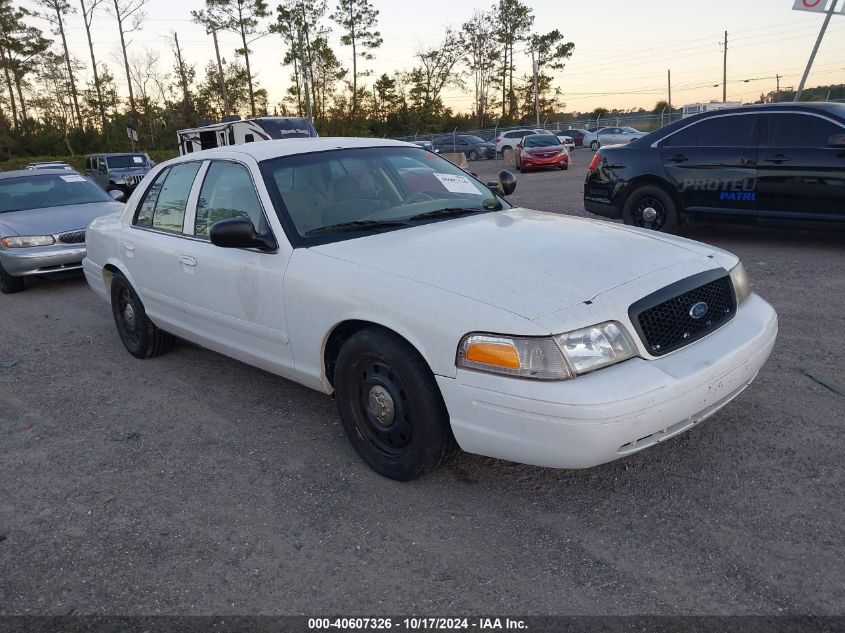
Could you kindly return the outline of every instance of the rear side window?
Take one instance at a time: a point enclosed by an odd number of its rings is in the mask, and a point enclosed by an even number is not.
[[[200,166],[199,162],[177,164],[161,173],[148,191],[139,209],[134,224],[141,227],[150,227],[164,231],[181,233],[188,199],[193,182]]]
[[[738,115],[709,118],[688,127],[671,136],[662,143],[663,146],[676,147],[680,146],[689,147],[748,147],[754,145],[754,122],[760,117],[745,115]]]
[[[245,167],[240,164],[220,161],[212,163],[207,172],[200,193],[196,211],[195,232],[197,236],[208,236],[211,225],[220,220],[237,217],[245,217],[251,220],[256,232],[263,233],[266,229],[262,208],[249,173]]]
[[[800,114],[769,114],[769,146],[785,148],[827,148],[829,136],[845,133],[845,129],[832,122],[815,116]]]

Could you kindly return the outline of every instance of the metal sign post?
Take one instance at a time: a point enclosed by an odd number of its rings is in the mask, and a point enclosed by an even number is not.
[[[794,102],[800,101],[806,82],[822,40],[824,36],[831,18],[835,12],[838,0],[831,0],[830,5],[826,12],[826,16],[810,56],[799,86],[794,98]],[[796,10],[819,12],[824,11],[828,0],[796,0],[793,9]]]

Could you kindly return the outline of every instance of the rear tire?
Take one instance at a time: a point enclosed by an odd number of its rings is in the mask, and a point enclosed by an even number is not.
[[[10,275],[0,264],[0,291],[4,294],[12,294],[23,291],[25,287],[23,278]]]
[[[476,161],[480,158],[476,150],[471,150],[467,155],[468,160],[471,161]]]
[[[140,359],[144,359],[158,356],[172,350],[175,344],[175,340],[173,336],[161,330],[148,318],[139,297],[125,277],[119,273],[115,273],[111,282],[111,300],[113,316],[121,340],[129,353]]]
[[[335,397],[342,424],[353,446],[366,464],[379,474],[395,480],[408,481],[443,466],[456,454],[458,448],[451,430],[448,412],[432,372],[419,353],[398,336],[377,328],[367,328],[356,333],[345,342],[337,358],[335,373]]]
[[[635,189],[626,199],[623,209],[623,220],[625,224],[673,234],[680,224],[678,211],[672,197],[663,189],[654,185],[645,185]]]
[[[600,145],[598,141],[597,140],[593,140],[590,144],[590,149],[593,151],[597,151]]]

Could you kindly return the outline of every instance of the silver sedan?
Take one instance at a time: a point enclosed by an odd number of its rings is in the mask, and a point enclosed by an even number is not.
[[[85,229],[92,220],[101,216],[121,211],[124,205],[118,201],[123,195],[121,191],[108,194],[82,175],[61,170],[22,170],[0,173],[0,291],[7,294],[24,290],[24,277],[79,269],[86,253],[85,240]]]

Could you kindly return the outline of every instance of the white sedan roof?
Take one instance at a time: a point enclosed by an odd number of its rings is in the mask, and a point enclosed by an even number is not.
[[[317,137],[313,138],[271,140],[235,145],[225,146],[184,155],[179,158],[212,158],[219,154],[235,152],[252,156],[256,161],[260,161],[284,156],[338,149],[377,147],[410,147],[418,149],[417,145],[396,140],[379,138],[333,137]]]

